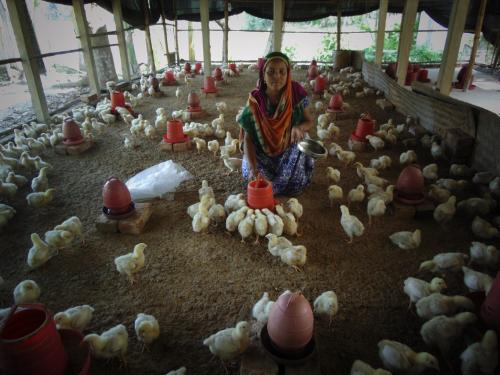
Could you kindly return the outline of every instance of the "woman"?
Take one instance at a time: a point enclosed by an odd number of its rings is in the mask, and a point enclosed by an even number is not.
[[[286,55],[279,52],[272,52],[266,56],[265,63],[260,67],[258,87],[250,93],[247,105],[239,116],[238,121],[242,129],[240,136],[243,140],[244,155],[242,168],[244,177],[250,180],[255,178],[258,173],[272,182],[274,195],[295,195],[300,193],[311,181],[314,164],[313,159],[298,150],[297,143],[303,139],[305,134],[310,128],[313,122],[309,111],[307,94],[300,84],[291,79],[290,63]]]

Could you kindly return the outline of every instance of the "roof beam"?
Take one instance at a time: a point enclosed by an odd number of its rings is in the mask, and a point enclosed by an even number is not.
[[[456,64],[462,36],[464,29],[469,6],[469,0],[454,0],[451,12],[450,19],[441,66],[439,71],[436,89],[443,95],[449,95],[451,88]]]
[[[32,103],[35,114],[38,121],[46,123],[50,122],[47,103],[40,77],[40,73],[37,59],[32,57],[35,55],[35,49],[33,44],[33,40],[29,37],[28,25],[26,19],[30,17],[26,5],[25,0],[7,0],[6,4],[8,9],[12,26],[26,79],[30,93]]]

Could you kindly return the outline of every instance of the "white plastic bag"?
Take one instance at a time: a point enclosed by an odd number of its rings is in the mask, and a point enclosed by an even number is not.
[[[170,160],[160,163],[140,172],[128,180],[126,184],[134,201],[144,201],[158,197],[161,198],[167,193],[173,192],[183,181],[193,178],[191,174],[179,164],[174,163],[171,159]]]

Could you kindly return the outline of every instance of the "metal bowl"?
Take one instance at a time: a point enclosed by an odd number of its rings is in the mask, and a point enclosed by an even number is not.
[[[328,152],[326,148],[316,141],[312,139],[304,139],[298,143],[298,149],[302,152],[314,158],[326,158],[328,153]]]

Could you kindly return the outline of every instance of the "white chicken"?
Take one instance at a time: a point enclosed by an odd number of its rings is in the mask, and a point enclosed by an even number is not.
[[[211,140],[213,141],[209,141],[207,144],[208,151],[212,152],[214,155],[214,157],[217,157],[217,153],[219,150],[219,142],[216,140]]]
[[[282,250],[286,248],[292,247],[293,245],[289,240],[284,237],[281,237],[277,235],[272,233],[269,233],[265,236],[267,240],[268,238],[268,251],[274,256],[278,256],[280,255]]]
[[[379,217],[384,215],[386,210],[386,205],[383,199],[377,198],[378,197],[374,197],[370,199],[369,198],[367,205],[367,214],[369,218],[369,226],[371,226],[372,222],[372,217]]]
[[[389,371],[379,368],[380,369],[375,369],[368,364],[360,360],[355,360],[353,363],[351,370],[350,375],[393,375]]]
[[[72,234],[77,238],[82,238],[83,236],[83,226],[80,219],[76,216],[73,216],[68,219],[67,219],[62,223],[56,226],[54,229],[55,230],[69,231]]]
[[[253,306],[252,311],[252,317],[256,319],[259,323],[267,323],[270,311],[275,302],[270,300],[268,292],[264,292],[260,300]]]
[[[208,346],[211,353],[220,358],[223,362],[235,359],[247,349],[250,343],[250,325],[245,321],[241,321],[237,323],[236,327],[224,329],[210,336],[203,341],[203,345]]]
[[[283,262],[288,265],[295,269],[296,271],[300,271],[299,267],[305,265],[307,258],[307,251],[306,247],[301,245],[296,245],[298,246],[293,246],[282,249],[280,253],[280,257]]]
[[[496,247],[491,245],[487,245],[481,242],[473,241],[470,247],[470,258],[471,262],[481,266],[485,266],[492,269],[496,269],[500,261],[500,251],[496,249]]]
[[[224,164],[229,170],[226,175],[230,174],[236,170],[240,170],[242,166],[242,159],[238,158],[230,158],[227,154],[223,154],[222,156],[221,154],[221,159],[223,159]]]
[[[44,238],[46,243],[52,248],[59,250],[70,246],[73,241],[75,237],[73,233],[65,230],[54,230],[45,232]]]
[[[446,253],[441,253],[434,256],[432,260],[425,261],[421,263],[419,267],[419,271],[427,271],[434,272],[447,270],[454,271],[458,271],[465,265],[465,261],[468,259],[468,255],[463,253],[457,252],[448,252]]]
[[[412,303],[418,302],[421,298],[426,297],[433,293],[442,291],[447,288],[445,281],[441,278],[436,277],[431,280],[431,282],[412,277],[408,277],[408,278],[404,280],[404,287],[403,289],[406,295],[410,298],[409,307],[410,308]]]
[[[354,203],[359,203],[363,201],[365,197],[365,191],[364,193],[365,188],[364,185],[359,184],[357,187],[349,191],[347,198],[349,207],[351,203],[356,202]]]
[[[417,353],[408,346],[399,342],[390,340],[381,340],[378,344],[379,352],[379,356],[383,363],[384,367],[397,374],[420,374],[429,368],[439,371],[439,362],[434,356],[426,352]]]
[[[408,151],[401,153],[399,158],[400,162],[401,165],[405,165],[415,163],[417,160],[417,155],[414,150],[408,150]]]
[[[282,220],[284,225],[283,232],[288,235],[293,236],[294,236],[298,235],[298,225],[294,215],[290,212],[286,213],[281,205],[276,205],[275,207],[276,213],[280,216]]]
[[[56,324],[58,329],[74,329],[80,331],[84,331],[92,319],[94,308],[89,305],[82,305],[78,306],[72,307],[64,311],[56,313],[54,316],[54,320]]]
[[[453,217],[456,211],[456,206],[455,208],[456,201],[456,197],[452,195],[448,198],[447,202],[439,204],[434,210],[433,215],[434,219],[440,224],[443,225],[450,221]]]
[[[314,313],[321,316],[327,316],[329,320],[329,327],[331,324],[332,320],[338,312],[339,307],[338,304],[338,299],[336,293],[333,291],[326,291],[316,298],[314,302]]]
[[[141,313],[139,313],[136,318],[134,323],[134,327],[138,340],[142,342],[144,345],[148,345],[158,338],[160,334],[160,329],[159,324],[156,318],[152,315]]]
[[[133,284],[135,280],[135,276],[144,266],[145,260],[144,251],[147,246],[145,243],[140,243],[134,246],[133,252],[117,257],[114,260],[115,265],[118,272],[123,275],[126,275],[131,283]]]
[[[420,333],[425,343],[431,347],[436,347],[446,356],[451,354],[452,346],[457,343],[461,342],[463,333],[467,325],[477,322],[477,318],[475,314],[470,312],[463,312],[451,317],[449,317],[442,315],[435,317],[424,323],[421,328]]]
[[[268,229],[270,234],[273,234],[277,236],[281,236],[283,232],[284,227],[284,223],[280,216],[273,213],[268,209],[266,208],[261,211],[266,215],[268,223]]]
[[[465,266],[462,267],[464,275],[464,284],[466,285],[470,292],[484,291],[486,296],[488,294],[493,282],[493,278],[484,273],[476,271]]]
[[[209,209],[208,209],[201,204],[200,204],[198,208],[198,212],[194,215],[192,222],[192,228],[195,233],[199,233],[201,232],[206,233],[209,227],[210,223],[209,213]]]
[[[259,237],[265,237],[268,232],[268,221],[266,215],[265,215],[258,209],[255,210],[254,232],[256,236],[255,244],[259,244]]]
[[[245,243],[246,238],[250,237],[254,231],[254,225],[256,216],[253,209],[249,209],[246,214],[246,217],[238,223],[238,231],[241,237],[241,243]]]
[[[119,357],[125,363],[125,357],[128,347],[128,333],[126,327],[122,323],[104,332],[100,335],[96,334],[89,334],[84,337],[83,341],[88,342],[91,351],[94,356],[98,358],[111,359],[109,358]]]
[[[348,207],[344,205],[340,205],[341,213],[341,218],[340,222],[343,229],[350,239],[348,243],[352,243],[354,236],[360,237],[364,232],[364,226],[360,220],[356,216],[350,215]]]
[[[303,214],[303,207],[300,203],[297,198],[290,198],[286,203],[286,207],[287,211],[292,213],[296,219],[297,223],[298,226],[299,222],[299,221]]]
[[[232,212],[227,216],[226,221],[226,230],[230,233],[236,231],[241,220],[245,218],[246,214],[249,209],[246,205],[237,210]]]
[[[28,194],[26,197],[27,202],[30,207],[39,208],[40,208],[46,205],[52,201],[54,197],[55,192],[55,188],[49,188],[49,189],[43,192],[36,192]]]
[[[246,203],[244,198],[244,194],[240,193],[240,194],[229,195],[224,204],[224,208],[228,214],[241,208],[246,206]]]
[[[213,204],[208,211],[208,215],[209,219],[217,225],[217,224],[225,222],[226,218],[226,214],[224,208],[221,204]]]
[[[448,296],[438,293],[433,293],[424,297],[423,297],[416,302],[416,311],[418,316],[424,320],[428,320],[436,316],[443,315],[448,315],[455,314],[458,309],[471,311],[475,309],[475,305],[469,298],[462,296]]]
[[[496,369],[498,364],[498,342],[497,333],[493,330],[487,330],[485,333],[481,341],[469,345],[460,356],[462,363],[461,367],[462,375],[494,375]]]
[[[406,250],[419,248],[421,241],[421,230],[417,228],[414,232],[408,231],[402,231],[394,233],[389,236],[391,242],[398,246],[400,248]]]
[[[444,152],[442,148],[438,143],[434,141],[431,145],[431,153],[432,157],[436,160],[444,158]]]
[[[175,370],[172,370],[165,374],[166,375],[186,375],[187,370],[186,367],[183,366]]]
[[[451,195],[450,191],[446,189],[433,184],[434,185],[430,185],[429,190],[428,196],[433,200],[436,202],[443,203],[447,201]]]
[[[15,304],[32,303],[36,302],[41,294],[41,290],[36,282],[32,280],[24,280],[17,285],[13,291],[13,295]]]
[[[367,135],[366,137],[368,140],[370,144],[374,149],[376,151],[382,150],[385,146],[385,142],[380,138],[376,136],[372,135]]]
[[[378,170],[384,170],[390,168],[392,164],[392,161],[390,157],[386,155],[383,155],[379,157],[380,158],[370,160],[370,167],[374,168]]]

